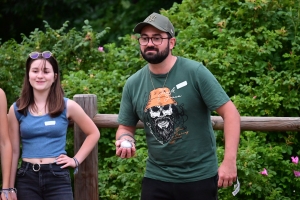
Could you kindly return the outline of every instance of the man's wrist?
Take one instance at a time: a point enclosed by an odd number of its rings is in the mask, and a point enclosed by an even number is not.
[[[128,137],[124,139],[130,142],[135,143],[135,139],[133,135],[129,133],[125,133],[121,135],[120,135],[117,140],[119,140],[126,136],[127,136],[131,137],[129,139]]]

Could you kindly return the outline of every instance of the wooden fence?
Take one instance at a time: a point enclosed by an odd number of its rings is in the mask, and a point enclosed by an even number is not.
[[[77,175],[75,175],[74,182],[74,199],[77,200],[87,199],[92,200],[99,200],[98,183],[98,148],[97,145],[86,159],[79,167],[79,171]],[[245,130],[254,131],[300,131],[300,117],[241,117],[241,131],[247,131]],[[118,128],[117,118],[118,114],[97,114],[97,99],[96,95],[90,94],[78,94],[74,96],[74,101],[76,101],[93,120],[98,128]],[[76,124],[74,124],[74,150],[76,153],[79,149],[85,138],[84,134]],[[214,130],[223,130],[223,126],[224,126],[222,118],[219,116],[212,116],[211,118]],[[137,124],[137,128],[143,128],[143,124],[144,123],[140,122]]]

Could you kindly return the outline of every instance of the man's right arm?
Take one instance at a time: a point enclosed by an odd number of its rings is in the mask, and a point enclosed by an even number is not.
[[[116,148],[116,155],[122,158],[129,158],[134,156],[136,151],[135,146],[135,142],[134,135],[136,128],[135,126],[131,126],[119,125],[118,129],[116,133],[116,144],[115,142]],[[130,142],[132,146],[131,148],[121,147],[121,143],[126,140]]]

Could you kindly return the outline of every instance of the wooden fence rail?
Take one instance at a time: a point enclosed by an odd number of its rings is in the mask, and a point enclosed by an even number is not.
[[[92,200],[99,200],[98,185],[98,147],[96,146],[91,153],[84,162],[80,165],[78,174],[75,176],[74,183],[74,199],[77,200],[87,199]],[[300,117],[241,117],[241,130],[244,131],[248,130],[249,131],[300,131]],[[118,126],[117,120],[118,114],[97,114],[97,99],[96,95],[90,94],[78,94],[74,96],[74,101],[76,101],[93,120],[98,128],[117,128]],[[85,138],[84,134],[77,125],[71,122],[74,126],[74,152],[77,152],[83,142]],[[223,130],[224,125],[223,120],[220,116],[211,116],[212,124],[214,130]],[[143,128],[143,124],[144,123],[140,122],[137,124],[137,128]]]
[[[257,131],[300,131],[300,117],[241,117],[241,130],[244,131],[248,130]],[[96,114],[93,119],[94,123],[100,128],[117,128],[118,126],[117,120],[118,114]],[[211,116],[214,131],[215,130],[223,130],[224,126],[223,119],[219,116]],[[142,122],[137,123],[137,128],[143,128],[144,126]]]

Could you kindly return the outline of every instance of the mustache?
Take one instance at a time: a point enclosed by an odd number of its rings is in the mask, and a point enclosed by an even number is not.
[[[156,48],[152,47],[147,47],[144,51],[144,52],[151,51],[158,51]]]

